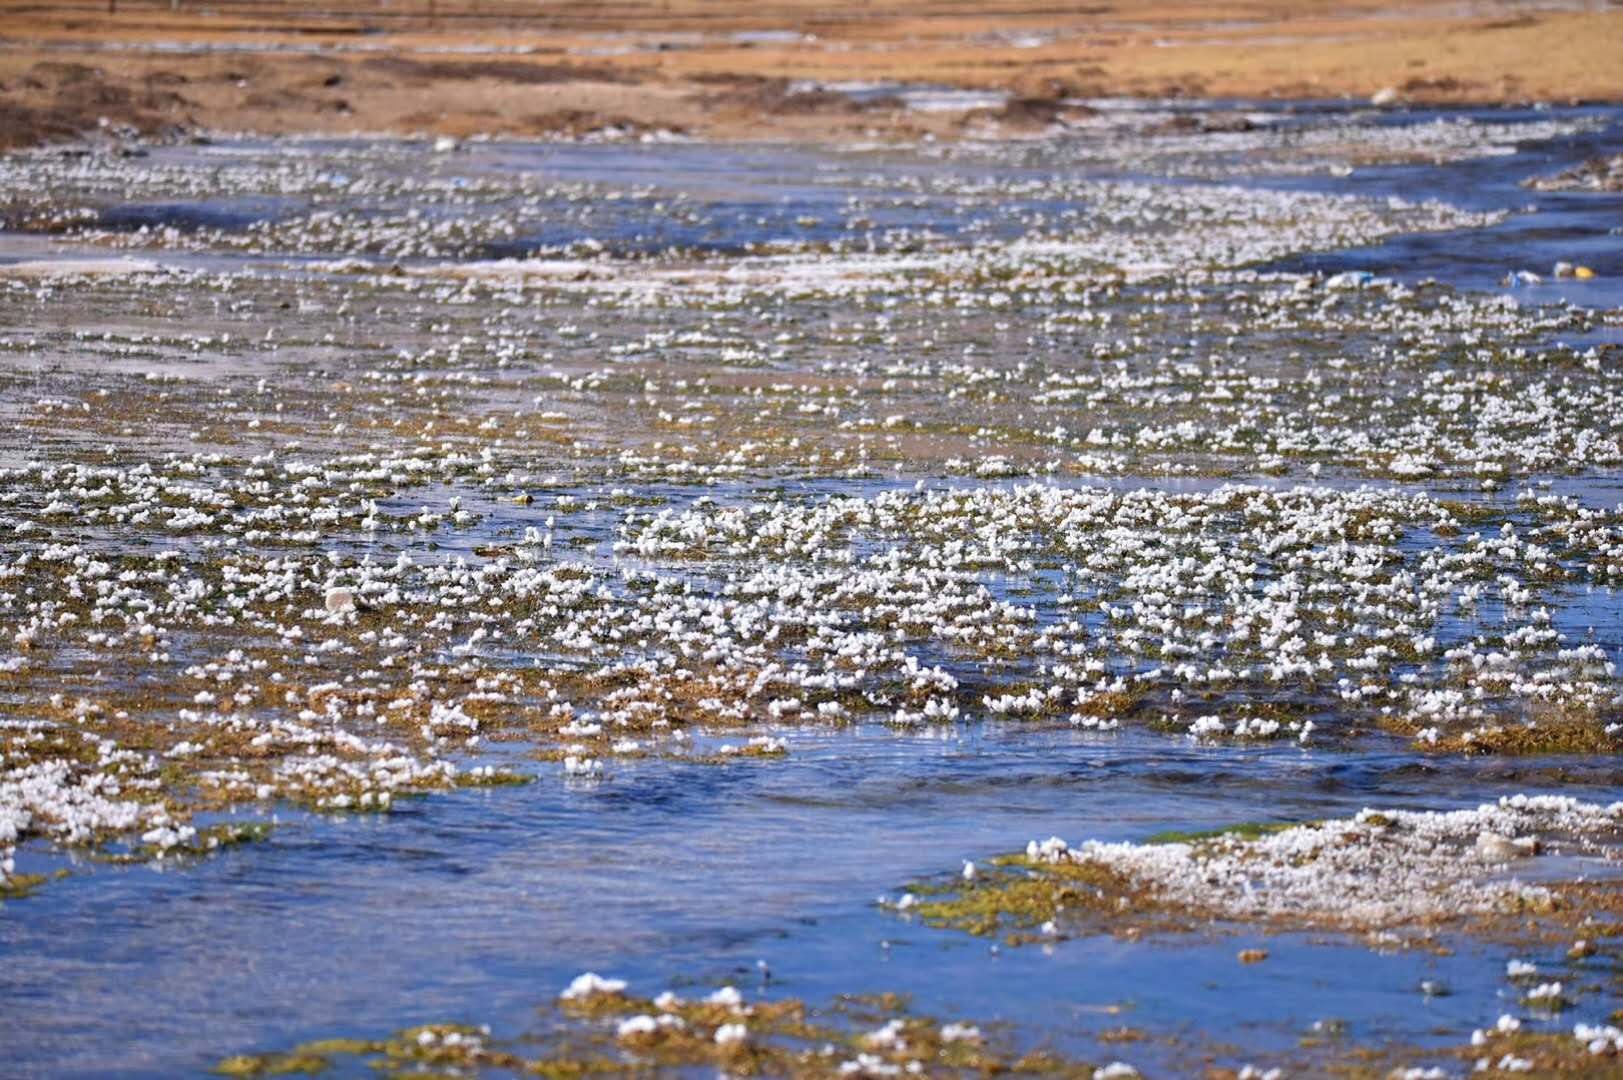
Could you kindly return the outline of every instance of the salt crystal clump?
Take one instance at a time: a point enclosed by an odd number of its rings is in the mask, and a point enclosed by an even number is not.
[[[1574,1038],[1584,1044],[1589,1053],[1596,1055],[1607,1055],[1618,1056],[1623,1055],[1623,1030],[1613,1025],[1588,1025],[1580,1023],[1574,1026]]]
[[[1422,458],[1405,454],[1394,458],[1390,465],[1390,471],[1396,476],[1406,478],[1416,478],[1430,475],[1434,470],[1432,464]]]
[[[1118,1061],[1096,1069],[1092,1075],[1094,1080],[1124,1080],[1124,1078],[1138,1077],[1140,1073],[1135,1067],[1124,1062]]]
[[[628,986],[624,980],[602,977],[594,973],[589,972],[578,975],[560,995],[560,1000],[571,1001],[583,1000],[600,995],[620,995]]]
[[[739,1009],[743,1003],[743,998],[740,992],[733,986],[725,986],[713,992],[704,999],[707,1004],[717,1005],[733,1009]]]
[[[887,1062],[884,1058],[868,1053],[859,1053],[855,1059],[842,1062],[838,1069],[841,1076],[886,1078],[902,1076],[903,1070],[901,1066]]]
[[[882,1027],[863,1036],[861,1040],[869,1046],[896,1051],[905,1049],[906,1044],[902,1036],[904,1025],[900,1019],[892,1019]]]

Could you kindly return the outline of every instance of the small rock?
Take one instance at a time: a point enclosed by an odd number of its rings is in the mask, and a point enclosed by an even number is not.
[[[1478,835],[1475,846],[1478,856],[1487,861],[1499,862],[1537,854],[1537,842],[1534,838],[1511,839],[1489,831],[1482,831]]]

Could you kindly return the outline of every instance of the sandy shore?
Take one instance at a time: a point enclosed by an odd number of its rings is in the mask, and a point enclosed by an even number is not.
[[[462,0],[353,0],[322,12],[260,0],[228,0],[203,7],[190,0],[41,5],[0,0],[0,146],[31,145],[102,125],[155,132],[201,128],[264,133],[366,132],[577,136],[595,131],[671,131],[717,138],[910,138],[1039,129],[1065,115],[1067,99],[1114,96],[1349,98],[1436,104],[1623,99],[1623,7],[1613,3],[1482,3],[1417,5],[1387,0],[1335,3],[1264,0],[1222,5],[1198,0],[1050,5],[1010,0],[973,5],[927,0],[822,5],[786,0],[767,5],[726,0],[606,3]],[[941,85],[992,92],[959,108],[933,110],[875,91],[862,100],[817,87],[855,82]]]

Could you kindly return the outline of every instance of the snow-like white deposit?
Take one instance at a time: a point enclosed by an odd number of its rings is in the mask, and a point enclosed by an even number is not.
[[[1530,842],[1557,835],[1576,845],[1623,840],[1623,802],[1601,805],[1567,797],[1518,795],[1472,809],[1448,811],[1367,810],[1353,818],[1303,825],[1253,839],[1223,836],[1194,843],[1143,844],[1090,841],[1073,848],[1057,838],[1028,844],[1027,857],[1046,864],[1081,863],[1103,866],[1154,892],[1158,902],[1235,920],[1276,920],[1313,925],[1371,929],[1515,909],[1518,905],[1548,903],[1548,889],[1516,879],[1514,861],[1480,853],[1478,841],[1483,835]]]

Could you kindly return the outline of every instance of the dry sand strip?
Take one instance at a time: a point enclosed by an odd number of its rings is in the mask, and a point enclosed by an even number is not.
[[[949,137],[996,122],[1012,132],[1047,125],[1065,100],[1115,95],[1370,99],[1402,103],[1617,100],[1623,97],[1623,8],[1614,2],[1413,4],[1387,0],[1335,3],[1274,0],[1043,4],[1005,0],[973,5],[932,0],[826,5],[787,0],[768,5],[724,0],[633,0],[604,4],[526,0],[355,0],[332,7],[257,0],[96,0],[48,5],[0,0],[0,147],[30,145],[102,126],[152,133],[202,128],[267,133],[404,133],[573,137],[593,132],[675,131],[711,138],[821,139]],[[1001,91],[1010,102],[973,114],[908,108],[892,97],[860,102],[815,86],[856,80],[922,83]]]

